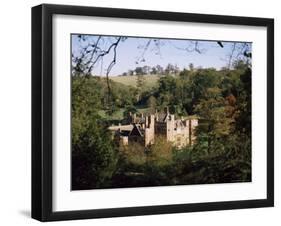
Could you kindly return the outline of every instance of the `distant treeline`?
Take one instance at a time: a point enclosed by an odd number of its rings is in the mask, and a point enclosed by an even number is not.
[[[131,69],[126,72],[122,73],[121,77],[122,76],[135,75],[147,75],[152,74],[150,75],[163,74],[167,75],[170,74],[177,74],[180,72],[180,68],[176,65],[169,63],[165,68],[160,65],[150,66],[145,65],[143,66],[137,66],[135,69]],[[193,64],[190,64],[191,67],[193,67]]]

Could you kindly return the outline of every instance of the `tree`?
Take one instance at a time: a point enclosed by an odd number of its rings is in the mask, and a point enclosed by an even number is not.
[[[175,73],[175,67],[171,64],[170,63],[166,66],[165,70],[165,74],[168,75]]]
[[[208,88],[207,91],[202,99],[200,99],[199,103],[196,105],[195,110],[200,118],[202,123],[198,126],[197,132],[198,136],[203,139],[207,140],[207,152],[209,153],[212,148],[216,147],[217,148],[223,144],[223,138],[227,137],[231,133],[232,125],[234,121],[228,114],[227,107],[227,101],[222,97],[220,88]]]
[[[150,109],[151,112],[154,112],[156,108],[157,104],[157,99],[152,95],[148,98],[147,103],[147,105]]]
[[[194,70],[194,65],[195,64],[191,63],[189,65],[189,70],[192,71]]]
[[[132,106],[134,105],[128,105],[130,106],[126,106],[124,112],[123,113],[123,117],[126,118],[127,118],[130,113],[132,114],[137,113],[137,111],[136,107]]]
[[[174,67],[174,72],[175,74],[179,74],[180,70],[180,69],[176,64]]]
[[[141,96],[142,90],[144,88],[145,82],[145,77],[141,74],[142,75],[138,75],[137,78],[136,84],[137,88],[137,101],[139,101]]]
[[[164,70],[162,66],[160,65],[156,65],[156,68],[155,66],[157,73],[158,74],[160,75],[164,73]]]
[[[157,71],[156,67],[152,67],[151,70],[151,74],[155,75],[156,73],[157,75]]]
[[[142,67],[142,70],[143,74],[148,75],[146,74],[150,74],[151,67],[146,65]]]
[[[136,75],[143,75],[144,73],[143,68],[141,67],[136,67],[135,70]]]
[[[161,77],[158,82],[159,86],[158,90],[159,102],[159,103],[163,109],[164,108],[170,105],[174,100],[175,94],[177,91],[176,82],[176,78],[172,76],[168,75],[167,76]]]
[[[131,76],[134,75],[134,71],[132,70],[128,70],[127,74]]]
[[[107,181],[110,179],[115,169],[117,159],[116,156],[116,149],[111,139],[111,136],[106,128],[107,123],[100,118],[98,111],[102,106],[100,81],[92,77],[74,77],[72,83],[72,187],[74,190],[79,189],[88,189],[97,187],[106,186]]]

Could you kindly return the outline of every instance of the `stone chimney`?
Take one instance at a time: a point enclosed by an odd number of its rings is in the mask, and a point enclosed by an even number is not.
[[[158,116],[158,111],[159,110],[155,109],[155,121],[158,121],[159,117]]]
[[[145,128],[148,128],[149,124],[148,120],[148,116],[145,116]]]
[[[174,123],[175,118],[174,114],[170,114],[170,120]]]
[[[166,123],[166,133],[167,141],[175,142],[174,141],[174,133],[175,123],[174,119],[175,119],[173,114],[172,114],[168,116]]]
[[[164,112],[167,114],[169,114],[169,107],[167,107],[169,106],[165,107]]]
[[[149,117],[149,128],[153,128],[153,132],[154,131],[155,121],[155,117],[152,113]]]

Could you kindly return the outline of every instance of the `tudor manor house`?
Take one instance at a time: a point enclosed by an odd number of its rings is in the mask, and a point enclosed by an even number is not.
[[[109,127],[109,129],[112,133],[113,139],[120,145],[126,146],[128,144],[136,142],[141,144],[145,147],[154,144],[156,136],[160,136],[164,137],[167,141],[172,143],[175,147],[180,148],[188,145],[192,145],[195,140],[195,129],[198,124],[198,118],[192,117],[176,119],[174,114],[170,114],[168,108],[166,108],[164,113],[158,113],[157,111],[153,114],[141,114],[139,115],[130,113],[127,119],[125,124],[114,125]]]

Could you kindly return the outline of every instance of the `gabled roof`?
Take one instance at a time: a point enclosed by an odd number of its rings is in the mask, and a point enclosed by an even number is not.
[[[130,136],[143,136],[143,132],[142,134],[140,125],[135,124],[129,135]]]

